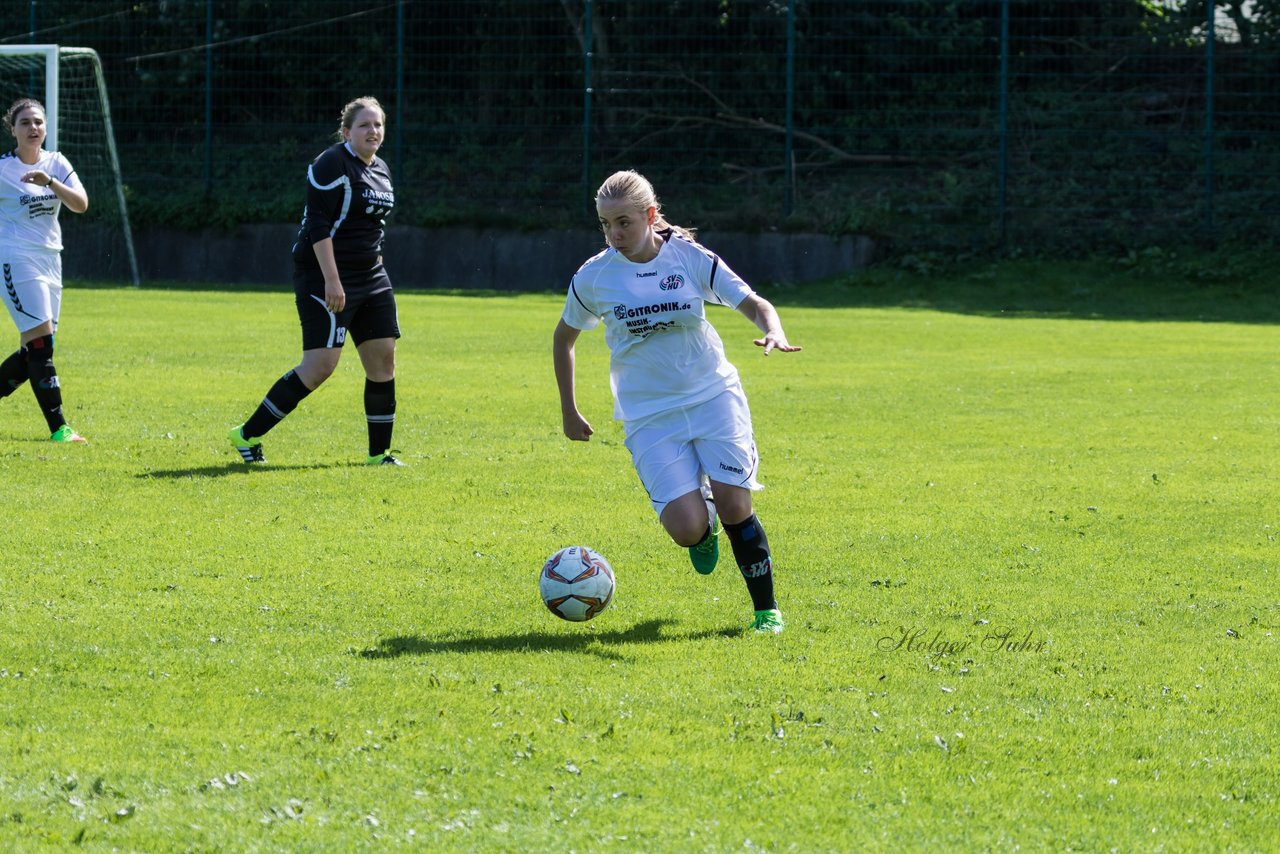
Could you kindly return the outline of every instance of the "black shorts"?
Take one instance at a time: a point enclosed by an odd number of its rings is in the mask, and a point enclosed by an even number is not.
[[[323,296],[323,274],[299,268],[295,273],[295,299],[302,329],[303,350],[342,347],[349,333],[357,347],[366,340],[382,338],[399,338],[398,314],[394,294],[387,281],[387,287],[372,293],[363,288],[348,290],[344,309],[336,314],[326,308]],[[384,280],[386,275],[379,266],[378,272]],[[314,286],[314,278],[319,280],[318,292]]]

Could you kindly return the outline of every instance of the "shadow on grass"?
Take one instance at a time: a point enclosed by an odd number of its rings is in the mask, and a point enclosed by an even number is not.
[[[256,464],[252,466],[237,462],[230,462],[224,465],[196,467],[177,469],[144,471],[133,475],[137,479],[170,479],[211,478],[240,475],[249,476],[260,476],[264,473],[275,471],[324,470],[362,466],[362,463],[324,463],[288,465],[272,464],[263,466]]]
[[[1123,257],[953,259],[927,253],[906,256],[822,281],[791,284],[756,283],[764,295],[780,307],[901,308],[1007,318],[1038,317],[1115,320],[1228,322],[1254,324],[1280,324],[1280,278],[1273,273],[1280,261],[1280,252],[1267,247],[1135,251]],[[288,284],[259,284],[148,282],[144,288],[161,291],[275,292],[285,299],[292,297]],[[397,288],[398,292],[416,297],[463,296],[479,299],[547,296],[549,292]],[[76,282],[77,287],[117,288],[119,283]]]
[[[122,290],[132,292],[142,291],[277,294],[292,303],[294,293],[291,281],[284,280],[277,282],[193,282],[170,280],[145,280],[139,288],[117,281],[75,279],[70,281],[71,285],[80,290]],[[435,296],[485,298],[552,297],[563,300],[565,291],[556,289],[528,290],[500,290],[489,288],[423,288],[395,283],[396,295]]]
[[[368,659],[387,659],[410,655],[428,655],[444,653],[509,652],[574,652],[594,655],[608,659],[623,659],[617,647],[633,644],[683,642],[741,635],[742,629],[734,628],[669,634],[662,631],[668,620],[651,620],[623,629],[574,633],[531,632],[503,635],[475,635],[444,640],[435,640],[417,635],[386,638],[379,641],[377,647],[360,651],[359,656]]]
[[[1268,251],[1221,253],[1143,256],[1129,263],[1097,258],[1080,260],[1022,259],[944,263],[909,270],[885,264],[819,283],[763,286],[762,292],[783,310],[788,306],[847,308],[905,308],[994,317],[1053,317],[1072,319],[1223,322],[1253,324],[1280,324],[1280,280],[1273,272],[1280,255]]]

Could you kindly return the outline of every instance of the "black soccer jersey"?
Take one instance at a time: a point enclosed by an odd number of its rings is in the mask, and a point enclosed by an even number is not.
[[[368,166],[350,151],[345,143],[337,143],[319,155],[309,166],[306,207],[293,252],[296,264],[303,267],[319,269],[312,246],[324,238],[332,238],[335,259],[340,272],[365,273],[377,266],[383,243],[385,218],[394,207],[394,194],[389,170],[385,162],[377,156]]]

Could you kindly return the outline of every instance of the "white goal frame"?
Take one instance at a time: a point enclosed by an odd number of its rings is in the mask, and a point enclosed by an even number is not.
[[[80,47],[65,47],[55,44],[31,44],[27,45],[0,45],[0,56],[43,56],[45,84],[43,102],[46,109],[46,150],[57,151],[60,109],[59,62],[62,57],[71,56],[87,57],[91,63],[96,81],[96,88],[103,121],[107,153],[120,212],[123,241],[126,249],[133,286],[140,286],[140,275],[129,221],[105,80],[100,59],[95,49]]]

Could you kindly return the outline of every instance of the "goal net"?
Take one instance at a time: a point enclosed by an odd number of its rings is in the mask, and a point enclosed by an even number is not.
[[[44,45],[0,46],[0,110],[5,110],[19,97],[32,97],[42,102],[47,108],[47,150],[59,150],[69,159],[91,201],[87,213],[79,215],[64,212],[60,217],[64,238],[63,264],[65,277],[111,282],[140,283],[112,126],[105,82],[99,57],[93,49]],[[13,144],[12,138],[0,140],[5,151]]]

